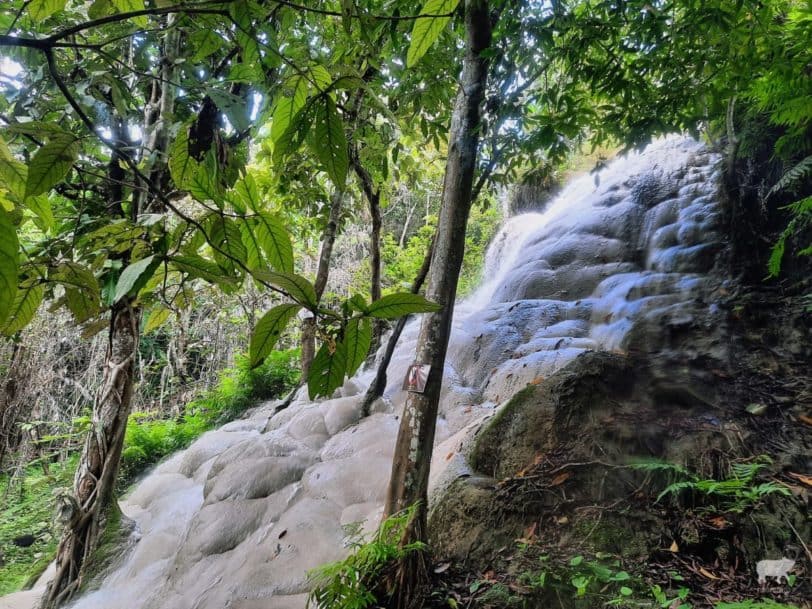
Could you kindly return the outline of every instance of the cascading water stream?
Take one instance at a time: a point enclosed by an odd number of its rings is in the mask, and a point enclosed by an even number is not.
[[[575,179],[542,213],[527,213],[508,220],[490,247],[482,286],[456,309],[438,424],[436,457],[432,466],[432,488],[437,490],[468,470],[465,449],[481,421],[528,383],[538,383],[588,349],[624,350],[638,323],[659,323],[663,315],[675,316],[707,277],[721,240],[715,229],[719,213],[715,196],[719,186],[718,157],[690,139],[669,138],[612,163],[598,174]],[[76,600],[74,609],[107,609],[126,605],[129,609],[302,609],[307,595],[306,570],[344,556],[342,525],[365,520],[368,528],[377,524],[388,480],[400,409],[406,397],[399,386],[414,355],[418,325],[409,324],[390,368],[386,404],[361,421],[358,406],[369,371],[348,382],[334,399],[312,403],[302,397],[273,418],[273,404],[258,408],[251,416],[204,435],[192,446],[158,467],[121,503],[125,513],[136,521],[139,537],[97,589]]]

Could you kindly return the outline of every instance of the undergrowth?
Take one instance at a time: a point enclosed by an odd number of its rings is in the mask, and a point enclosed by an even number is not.
[[[31,579],[35,578],[45,569],[55,553],[59,536],[53,527],[52,515],[54,490],[72,485],[74,472],[79,458],[76,454],[63,462],[52,464],[46,476],[38,465],[31,465],[21,479],[12,481],[8,475],[0,476],[0,560],[0,596],[19,590]],[[25,543],[32,541],[26,548],[15,544],[15,540]],[[34,539],[24,540],[27,535]]]
[[[379,596],[384,588],[385,574],[396,562],[413,553],[425,550],[425,544],[417,542],[401,546],[400,541],[407,526],[414,516],[415,506],[409,509],[385,519],[369,542],[363,539],[358,526],[349,532],[348,541],[352,553],[343,560],[321,566],[308,573],[312,589],[308,599],[307,608],[313,607],[317,609],[364,609],[372,606],[382,600]]]

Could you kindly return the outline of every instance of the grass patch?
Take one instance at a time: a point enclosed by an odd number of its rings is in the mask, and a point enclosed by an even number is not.
[[[59,536],[53,521],[53,493],[57,488],[71,487],[79,455],[73,455],[66,461],[50,465],[50,475],[45,475],[40,467],[34,465],[28,469],[22,482],[14,481],[9,489],[10,478],[6,475],[0,476],[0,495],[2,506],[0,510],[0,554],[4,563],[0,569],[0,595],[8,594],[22,589],[29,579],[42,573],[55,554]],[[14,544],[14,539],[31,534],[35,541],[27,547],[20,547]]]

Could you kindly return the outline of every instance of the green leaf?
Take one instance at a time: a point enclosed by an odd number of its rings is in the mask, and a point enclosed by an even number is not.
[[[309,139],[310,146],[337,189],[343,189],[346,180],[349,164],[347,142],[341,119],[338,115],[334,101],[328,96],[324,96],[315,104],[315,113],[314,128]]]
[[[187,254],[171,257],[170,259],[173,265],[179,270],[187,273],[192,277],[203,279],[211,283],[229,287],[236,284],[235,278],[224,275],[220,267],[216,264],[194,254]]]
[[[49,275],[49,279],[64,286],[66,295],[66,303],[68,308],[74,316],[78,323],[82,323],[101,311],[100,287],[96,278],[91,270],[79,264],[72,262],[63,262]]]
[[[333,81],[330,73],[325,66],[319,64],[311,66],[309,70],[310,78],[318,89],[322,92],[326,91],[329,88]]]
[[[348,304],[351,309],[363,314],[368,314],[368,305],[366,301],[362,295],[358,294],[354,294],[348,301]]]
[[[271,266],[278,271],[286,273],[293,273],[294,267],[293,249],[290,235],[280,220],[275,216],[266,212],[259,212],[254,220],[255,226],[255,235]]]
[[[6,320],[13,306],[17,290],[18,270],[18,253],[19,245],[15,227],[8,213],[0,208],[0,325]]]
[[[79,151],[78,140],[72,135],[59,135],[53,137],[46,145],[39,149],[29,164],[25,193],[26,198],[44,193],[59,182],[67,175],[77,158]]]
[[[13,157],[5,142],[0,137],[0,188],[5,188],[15,198],[18,203],[22,203],[25,197],[25,192],[28,170],[26,165]]]
[[[54,218],[50,202],[45,194],[33,197],[30,197],[25,201],[27,206],[40,220],[44,230],[48,231],[54,228],[55,224]]]
[[[298,312],[302,307],[297,304],[283,304],[274,307],[264,314],[258,322],[251,337],[249,350],[252,369],[259,366],[273,349],[276,343],[289,322]]]
[[[209,29],[202,29],[192,33],[189,38],[190,48],[195,49],[195,53],[192,58],[192,61],[198,62],[218,51],[224,43],[223,39],[215,30]]]
[[[346,354],[346,376],[353,376],[366,358],[369,352],[372,342],[372,321],[368,318],[353,318],[348,323],[345,329],[342,343]]]
[[[12,336],[27,326],[33,318],[43,299],[44,293],[44,286],[41,284],[34,284],[18,290],[8,316],[2,328],[2,333],[7,336]]]
[[[32,0],[28,6],[29,14],[34,21],[42,21],[46,19],[57,12],[64,10],[67,0]]]
[[[174,141],[171,146],[168,163],[171,176],[177,188],[183,190],[189,189],[190,183],[200,164],[189,154],[189,124],[183,124],[180,128]]]
[[[281,97],[277,99],[272,117],[271,132],[271,138],[274,143],[278,142],[289,128],[291,128],[295,117],[305,104],[307,99],[308,85],[307,80],[302,76],[296,76],[290,78],[287,82],[287,86],[291,92],[290,96]]]
[[[231,274],[236,275],[241,264],[245,265],[247,260],[247,252],[242,240],[242,236],[238,226],[233,219],[217,215],[212,215],[210,221],[209,237],[212,246],[217,248],[213,253],[215,259],[222,269]]]
[[[243,178],[238,181],[234,187],[238,197],[246,208],[256,212],[262,209],[262,204],[259,190],[254,179],[250,174],[246,174]],[[236,197],[230,197],[232,201]]]
[[[291,273],[283,273],[264,270],[252,271],[252,275],[261,282],[267,283],[283,291],[296,301],[306,307],[311,309],[317,307],[317,300],[314,287],[307,279],[298,275]]]
[[[329,343],[324,342],[312,361],[307,380],[310,400],[320,396],[329,396],[343,384],[347,365],[347,359],[344,343],[338,343],[332,352]]]
[[[395,319],[402,316],[417,313],[434,312],[439,311],[442,307],[425,299],[422,295],[409,293],[396,293],[385,296],[369,305],[368,310],[368,314],[373,317],[384,319]]]
[[[145,6],[144,0],[111,0],[120,13],[126,13],[144,10]],[[140,27],[146,27],[148,24],[148,17],[144,14],[143,16],[133,17],[132,21]]]
[[[163,306],[158,306],[151,312],[144,326],[143,333],[148,334],[158,329],[168,320],[171,315],[171,310]]]
[[[418,62],[438,38],[450,20],[450,16],[439,16],[435,17],[425,17],[416,19],[411,34],[411,40],[407,55],[407,67],[411,68]],[[447,15],[454,12],[460,0],[427,0],[419,15]]]
[[[116,287],[114,301],[117,302],[135,290],[137,284],[143,285],[152,275],[160,262],[153,254],[129,265],[124,269],[119,278]]]

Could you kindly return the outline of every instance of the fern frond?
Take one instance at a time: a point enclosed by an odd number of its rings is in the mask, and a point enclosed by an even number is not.
[[[784,191],[794,192],[800,187],[803,180],[808,176],[812,176],[812,155],[809,155],[784,174],[769,191],[767,197],[769,197],[779,192]]]

